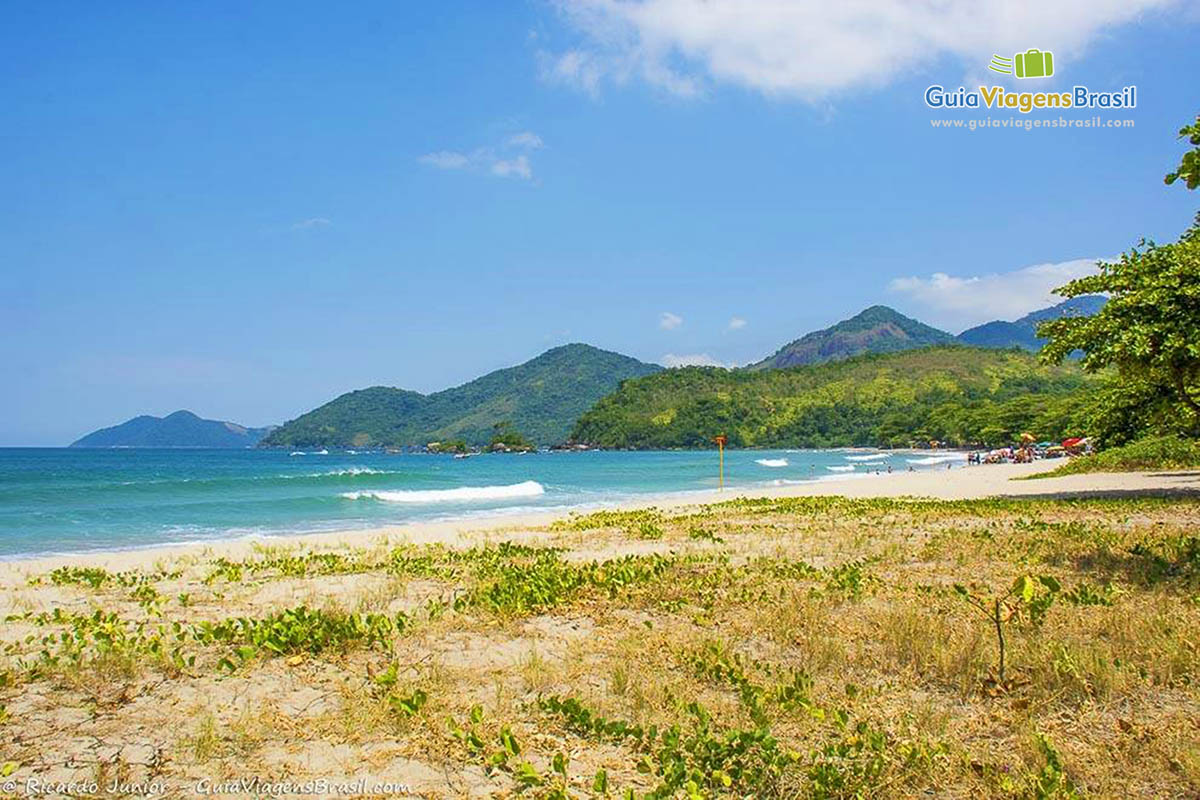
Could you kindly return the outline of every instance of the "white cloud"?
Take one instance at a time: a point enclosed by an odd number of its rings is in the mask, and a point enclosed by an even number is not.
[[[507,137],[506,143],[509,147],[520,148],[531,150],[541,149],[544,145],[543,141],[537,134],[527,131]]]
[[[332,224],[329,219],[321,217],[315,217],[296,222],[291,226],[292,230],[301,230],[326,227]]]
[[[491,166],[491,174],[501,177],[517,177],[526,180],[532,179],[532,170],[528,157],[522,154],[512,159],[502,159],[494,161]]]
[[[572,85],[594,94],[606,80],[621,84],[637,78],[678,96],[694,96],[716,83],[732,84],[769,95],[816,101],[843,90],[884,85],[913,70],[937,64],[947,56],[960,59],[968,70],[983,69],[993,53],[1005,55],[1032,47],[1052,50],[1063,65],[1109,28],[1139,20],[1146,11],[1183,6],[1178,0],[858,0],[836,3],[818,0],[674,0],[554,0],[568,26],[579,35],[579,41],[564,50],[540,53],[542,75],[549,81]]]
[[[662,364],[667,367],[698,366],[713,366],[727,368],[731,366],[718,360],[706,353],[689,354],[679,355],[669,353],[662,356],[660,360]]]
[[[1061,302],[1063,298],[1054,294],[1053,290],[1073,279],[1095,273],[1098,259],[1079,259],[1065,262],[1037,264],[1009,272],[963,277],[938,272],[926,277],[911,276],[893,279],[888,286],[890,291],[907,297],[929,315],[929,321],[949,328],[969,326],[996,319],[1013,320],[1031,311]]]
[[[470,158],[466,155],[461,153],[450,151],[438,151],[421,156],[418,161],[424,164],[432,166],[440,169],[445,169],[449,170],[466,168],[470,163]]]
[[[727,330],[731,331],[743,329],[747,325],[747,321],[743,318],[732,316],[727,325]]]
[[[432,152],[418,157],[418,162],[441,170],[464,170],[506,178],[516,178],[528,181],[533,180],[533,167],[528,153],[543,148],[545,142],[534,132],[525,131],[507,137],[501,146],[486,146],[477,148],[469,153],[445,150]]]
[[[659,327],[664,330],[673,330],[681,326],[684,321],[682,317],[667,311],[661,313],[659,321]]]

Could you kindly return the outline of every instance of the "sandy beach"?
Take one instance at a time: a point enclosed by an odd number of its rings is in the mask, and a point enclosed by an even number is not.
[[[197,796],[248,778],[339,787],[342,796],[497,797],[538,786],[532,797],[586,796],[601,782],[617,792],[669,791],[678,778],[660,762],[733,770],[784,788],[757,796],[802,796],[827,779],[872,796],[1017,796],[1046,778],[1048,763],[1066,763],[1072,781],[1095,797],[1182,796],[1200,787],[1198,653],[1190,635],[1200,624],[1193,540],[1200,472],[1081,475],[1014,481],[1056,465],[1045,462],[908,473],[656,498],[598,511],[501,516],[322,534],[28,559],[0,565],[0,741],[17,793],[46,795],[46,782],[84,782],[90,796]],[[998,669],[989,625],[952,587],[960,582],[986,598],[1026,572],[1036,576],[1037,620],[1016,606],[1007,629],[1007,672]],[[773,736],[741,755],[722,749],[726,737],[757,737],[766,725]],[[636,734],[650,726],[683,730],[678,745]]]
[[[1200,472],[1162,473],[1091,473],[1033,480],[1020,479],[1053,469],[1061,463],[1053,460],[1022,464],[996,464],[954,469],[873,474],[852,478],[797,482],[779,486],[654,496],[607,506],[615,511],[654,507],[670,511],[746,497],[793,497],[838,496],[854,498],[905,497],[963,500],[996,497],[1043,497],[1052,496],[1166,494],[1200,494]],[[264,544],[293,548],[326,550],[353,547],[405,544],[444,544],[459,547],[511,537],[543,527],[566,515],[560,511],[516,514],[506,513],[444,521],[419,521],[403,525],[281,536],[255,537],[108,551],[39,556],[0,562],[0,586],[23,582],[26,576],[43,572],[60,565],[90,565],[112,570],[144,569],[180,558],[243,558]]]

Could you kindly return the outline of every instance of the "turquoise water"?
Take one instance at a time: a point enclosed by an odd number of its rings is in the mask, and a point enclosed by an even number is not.
[[[535,510],[579,508],[655,494],[702,491],[717,488],[716,452],[551,452],[522,455],[478,455],[464,460],[442,455],[365,453],[346,451],[296,454],[272,450],[101,450],[0,448],[0,557],[113,549],[248,536],[365,528],[409,521]],[[940,469],[961,464],[961,456],[907,451],[794,450],[790,451],[731,451],[726,454],[726,486],[734,487],[768,486],[781,482],[848,479],[881,470]]]

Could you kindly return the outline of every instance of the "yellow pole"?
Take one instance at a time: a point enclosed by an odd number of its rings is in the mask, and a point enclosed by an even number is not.
[[[719,490],[723,492],[723,448],[724,444],[723,440],[718,442],[719,450]]]

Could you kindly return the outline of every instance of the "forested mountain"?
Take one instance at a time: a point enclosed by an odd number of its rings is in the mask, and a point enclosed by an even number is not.
[[[957,338],[965,344],[981,347],[998,348],[1018,347],[1033,351],[1040,350],[1044,341],[1036,336],[1036,326],[1041,322],[1066,316],[1089,316],[1098,312],[1105,304],[1106,298],[1099,295],[1085,295],[1070,299],[1051,307],[1032,312],[1012,322],[994,321],[963,331]]]
[[[755,371],[700,367],[677,368],[629,381],[582,416],[572,432],[571,441],[615,448],[710,447],[714,436],[725,433],[731,446],[816,447],[861,445],[904,446],[936,440],[957,444],[1005,444],[1027,430],[1040,439],[1052,439],[1084,430],[1082,417],[1088,379],[1075,365],[1041,366],[1034,355],[1012,350],[988,350],[958,346],[945,346],[888,354],[871,354],[809,367]]]
[[[952,335],[905,316],[887,306],[875,305],[828,328],[810,333],[784,346],[771,356],[746,368],[752,370],[776,369],[813,364],[843,359],[864,353],[886,353],[950,343],[955,340]]]
[[[146,415],[136,417],[118,425],[98,430],[82,437],[73,443],[71,447],[111,448],[115,447],[206,448],[233,448],[254,447],[272,428],[249,428],[230,422],[203,419],[188,410],[179,410],[163,418]]]
[[[498,370],[460,386],[428,395],[396,388],[379,386],[347,393],[281,426],[262,442],[263,446],[311,447],[336,446],[369,447],[423,444],[460,438],[471,444],[487,444],[497,424],[510,423],[511,428],[539,445],[564,442],[576,419],[602,397],[616,389],[624,379],[649,375],[662,367],[583,344],[572,344],[554,348],[519,366]]]

